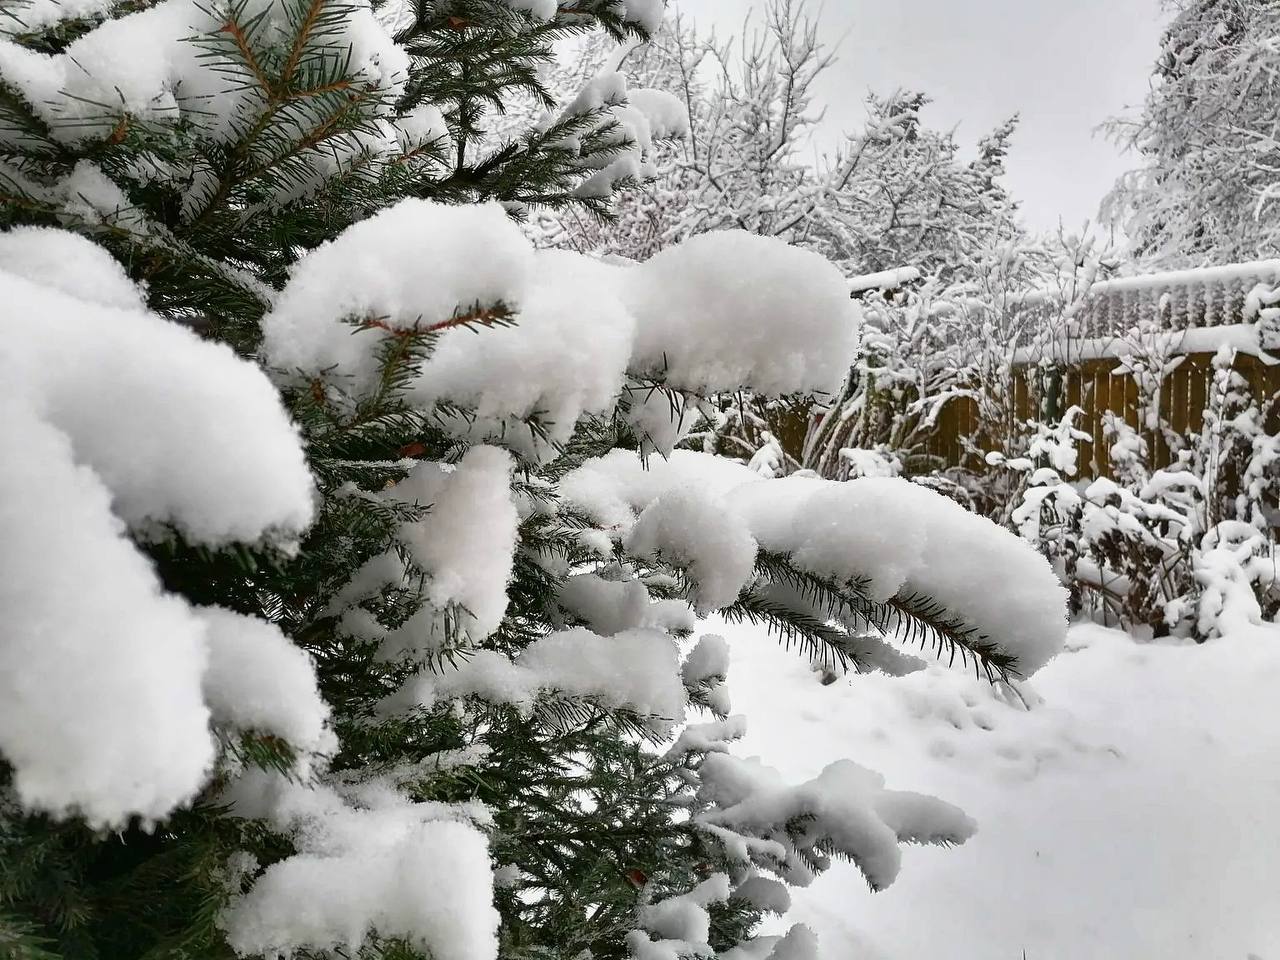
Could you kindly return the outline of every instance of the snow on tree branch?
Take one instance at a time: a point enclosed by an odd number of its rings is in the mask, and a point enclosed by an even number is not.
[[[253,620],[234,621],[200,611],[165,589],[128,535],[163,539],[171,528],[193,543],[214,547],[273,540],[288,550],[313,518],[313,489],[296,430],[263,373],[228,350],[144,311],[138,291],[108,254],[81,238],[48,229],[8,233],[0,246],[0,289],[12,312],[0,349],[7,380],[3,424],[10,456],[2,470],[6,574],[2,588],[9,621],[2,656],[0,744],[16,771],[15,786],[25,805],[60,815],[79,813],[95,824],[119,825],[135,814],[154,821],[190,799],[206,780],[215,758],[203,685],[217,713],[230,721],[299,735],[298,747],[320,746],[324,711],[316,696],[308,662],[295,661],[289,698],[268,714],[253,691],[225,687],[221,659],[269,627]],[[59,289],[41,282],[66,252],[73,251],[80,270],[56,277]],[[8,271],[11,265],[38,279],[33,281]]]

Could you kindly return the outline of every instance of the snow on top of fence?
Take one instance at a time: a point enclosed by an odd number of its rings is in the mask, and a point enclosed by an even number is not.
[[[1096,283],[1091,289],[1091,296],[1106,296],[1135,292],[1202,287],[1213,285],[1245,285],[1251,288],[1256,283],[1280,279],[1280,258],[1206,267],[1163,272],[1107,280]]]
[[[1236,323],[1215,326],[1171,331],[1137,338],[1120,334],[1078,337],[1059,337],[1048,342],[1018,348],[1014,354],[1014,364],[1034,363],[1043,360],[1069,364],[1092,360],[1115,359],[1158,347],[1170,356],[1214,353],[1224,346],[1238,353],[1253,356],[1269,366],[1280,361],[1265,350],[1257,327],[1251,324]],[[1164,338],[1158,345],[1153,337]]]
[[[1091,288],[1078,320],[1079,328],[1075,335],[1098,337],[1118,334],[1137,324],[1152,323],[1175,330],[1237,324],[1249,321],[1248,298],[1259,285],[1271,286],[1280,285],[1280,260],[1257,261],[1118,278],[1097,283]]]

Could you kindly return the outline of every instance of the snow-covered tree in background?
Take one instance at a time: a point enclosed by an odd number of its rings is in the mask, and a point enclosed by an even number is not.
[[[1046,563],[1011,534],[903,481],[767,480],[743,465],[673,448],[705,397],[745,390],[764,397],[833,389],[844,374],[858,325],[841,272],[815,253],[738,231],[700,235],[629,266],[532,246],[509,214],[570,204],[601,213],[615,189],[648,177],[655,140],[680,131],[671,98],[598,74],[565,104],[552,103],[538,73],[558,38],[593,28],[641,39],[661,23],[656,0],[471,0],[379,7],[327,0],[30,3],[10,7],[0,51],[0,364],[5,457],[0,467],[0,944],[11,957],[371,956],[444,960],[553,957],[815,956],[808,931],[752,941],[754,925],[837,856],[853,859],[874,889],[894,881],[902,842],[963,842],[974,824],[946,802],[887,789],[879,776],[845,760],[798,787],[729,752],[745,721],[729,714],[726,642],[697,630],[701,614],[753,620],[829,661],[906,671],[915,663],[886,640],[903,633],[1005,681],[1033,673],[1063,640],[1063,594]],[[528,128],[500,135],[496,109],[523,96],[547,107]]]
[[[833,155],[811,162],[809,137],[823,113],[814,100],[814,85],[834,61],[802,0],[775,0],[763,10],[763,26],[725,44],[700,34],[694,24],[676,15],[654,42],[629,53],[621,67],[638,85],[676,92],[686,103],[691,134],[658,150],[655,177],[619,200],[613,218],[603,223],[565,216],[545,225],[548,243],[643,260],[670,243],[708,230],[735,228],[816,249],[852,277],[909,264],[930,275],[950,275],[978,253],[1016,235],[1015,206],[999,182],[1015,121],[1005,123],[980,142],[976,158],[966,163],[958,159],[960,145],[951,133],[932,130],[920,120],[929,97],[911,90],[867,97],[867,119],[862,128],[846,136]],[[599,43],[586,43],[575,60],[548,79],[552,86],[573,90],[610,60],[610,52]]]
[[[1280,93],[1280,50],[1275,39],[1280,30],[1280,9],[1268,0],[1170,0],[1176,15],[1164,33],[1151,91],[1140,117],[1112,122],[1110,131],[1118,140],[1139,150],[1146,164],[1122,180],[1108,200],[1111,216],[1126,230],[1139,257],[1170,266],[1200,266],[1280,256],[1277,205],[1280,201],[1280,149],[1275,136],[1275,106]]]
[[[802,0],[778,0],[765,8],[761,27],[725,44],[699,33],[694,24],[676,15],[653,43],[627,53],[621,68],[639,85],[677,91],[688,107],[690,135],[657,148],[654,178],[620,196],[611,217],[603,221],[568,211],[549,211],[532,222],[539,243],[643,260],[667,244],[710,230],[733,228],[783,239],[823,254],[850,277],[903,267],[913,269],[934,294],[972,297],[1012,246],[1026,241],[1016,224],[1016,207],[999,182],[1015,121],[1003,124],[980,142],[973,161],[959,160],[960,145],[951,133],[932,130],[920,118],[929,98],[907,90],[868,98],[866,123],[843,140],[832,156],[811,162],[809,137],[823,112],[814,101],[814,85],[834,61]],[[781,402],[739,394],[718,398],[714,414],[690,440],[703,448],[749,458],[760,449],[762,469],[785,473],[803,465],[771,435],[781,424],[803,418],[804,401],[793,397]],[[598,41],[582,44],[577,56],[548,76],[551,87],[573,91],[603,68],[615,65],[614,52]]]

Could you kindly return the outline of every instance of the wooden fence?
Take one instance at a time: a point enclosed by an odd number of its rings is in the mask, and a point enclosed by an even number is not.
[[[1055,422],[1073,405],[1083,410],[1073,424],[1093,439],[1079,448],[1079,476],[1106,476],[1110,473],[1109,441],[1104,432],[1104,415],[1110,410],[1143,436],[1149,448],[1148,466],[1157,470],[1173,460],[1164,433],[1147,429],[1141,418],[1139,384],[1122,369],[1118,356],[1132,330],[1164,331],[1181,336],[1173,349],[1185,359],[1162,380],[1159,405],[1160,419],[1176,434],[1185,435],[1201,431],[1213,384],[1213,351],[1221,341],[1239,345],[1233,368],[1249,382],[1254,400],[1268,413],[1267,431],[1280,433],[1280,405],[1270,402],[1280,394],[1280,365],[1256,356],[1259,345],[1280,355],[1275,330],[1265,336],[1259,324],[1263,307],[1280,307],[1280,260],[1267,260],[1103,281],[1091,287],[1080,309],[1064,324],[1056,375],[1047,377],[1031,363],[1015,369],[1012,400],[998,405],[960,396],[945,403],[920,450],[937,467],[966,467],[981,472],[983,453],[1007,449],[1007,440],[1029,420]],[[813,419],[808,407],[777,412],[769,424],[787,452],[799,460]],[[919,276],[916,272],[891,271],[850,281],[854,297],[862,297],[868,289],[892,289]],[[999,417],[989,414],[994,405],[1003,408]]]
[[[1150,451],[1150,466],[1166,466],[1172,458],[1163,434],[1146,429],[1140,419],[1138,382],[1118,368],[1118,360],[1109,358],[1080,361],[1063,369],[1053,405],[1059,414],[1075,405],[1084,412],[1075,419],[1074,426],[1092,436],[1093,443],[1081,446],[1079,468],[1081,476],[1107,476],[1110,472],[1109,443],[1104,434],[1103,413],[1111,411],[1144,436]],[[1015,424],[982,423],[976,400],[962,396],[948,402],[940,412],[937,423],[926,444],[926,452],[946,466],[981,466],[973,450],[998,450]],[[1160,397],[1160,416],[1177,434],[1200,431],[1213,382],[1213,353],[1192,353],[1162,381]],[[1249,382],[1253,396],[1265,409],[1269,399],[1280,392],[1280,365],[1269,365],[1253,355],[1238,354],[1233,368]],[[1038,417],[1039,397],[1033,397],[1027,377],[1015,376],[1012,417],[1021,422]],[[1280,431],[1280,408],[1272,404],[1266,429],[1273,433]]]

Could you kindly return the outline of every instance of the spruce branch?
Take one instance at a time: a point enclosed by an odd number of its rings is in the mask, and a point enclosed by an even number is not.
[[[741,593],[734,603],[720,611],[720,615],[732,623],[747,623],[764,628],[781,639],[788,651],[794,644],[811,659],[837,663],[844,667],[848,665],[850,657],[847,647],[848,633],[824,621],[769,598],[750,587]]]
[[[970,662],[991,681],[1006,681],[1017,676],[1016,658],[1000,649],[978,628],[949,612],[942,604],[917,593],[900,594],[884,601],[872,600],[865,591],[866,580],[840,582],[797,568],[788,555],[762,550],[757,554],[756,569],[760,583],[783,583],[796,591],[831,621],[872,628],[887,637],[897,637],[908,643],[932,648],[940,657],[948,653],[953,662],[957,655]],[[854,656],[854,661],[862,670],[866,664]]]

